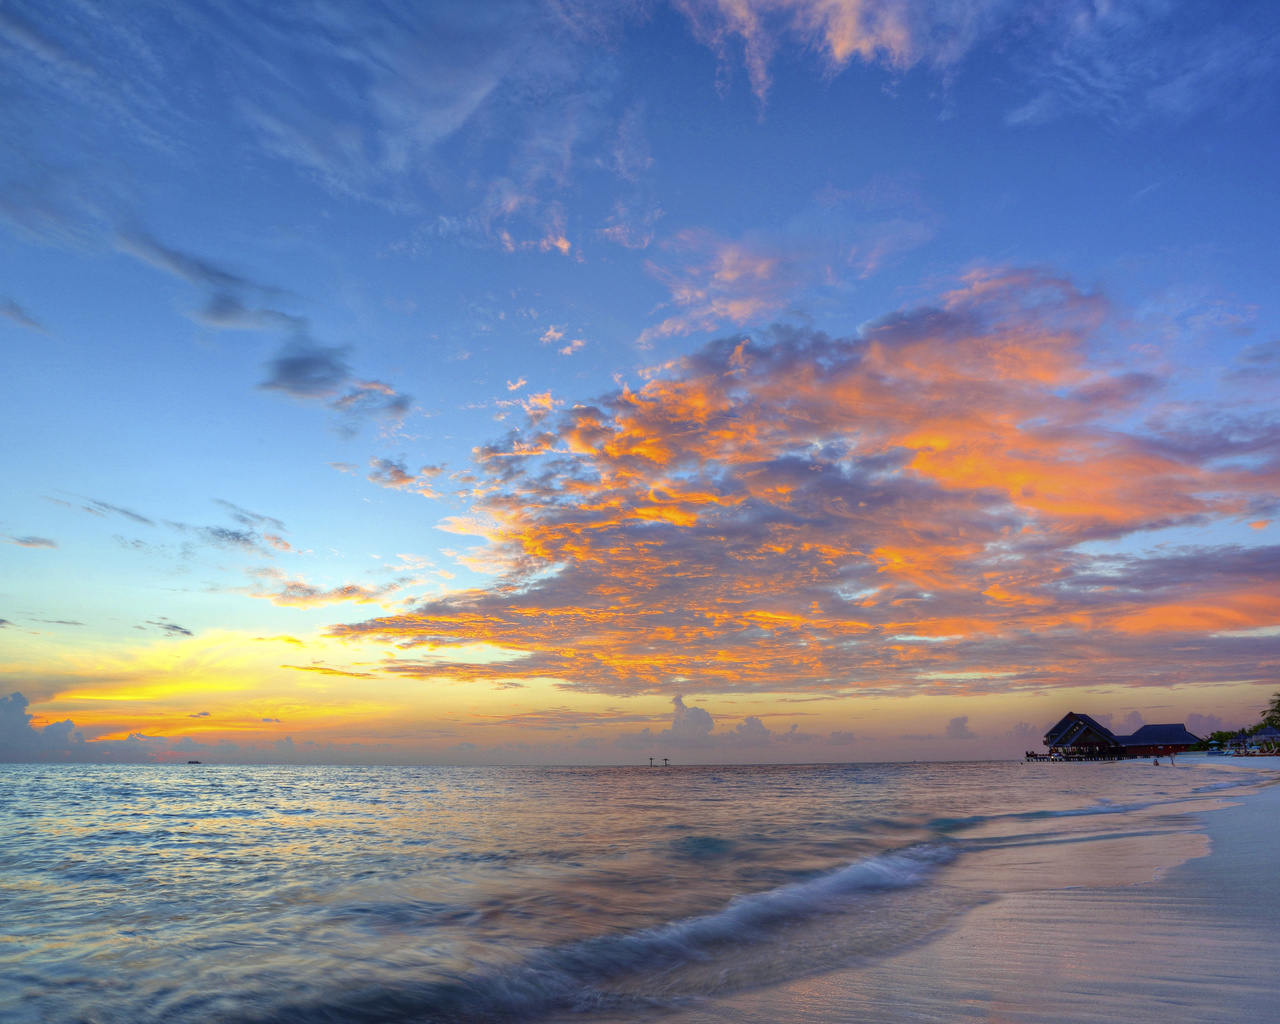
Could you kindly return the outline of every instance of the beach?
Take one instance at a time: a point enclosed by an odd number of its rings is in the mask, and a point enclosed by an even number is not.
[[[1213,800],[1168,825],[1169,833],[1099,841],[1090,852],[1060,849],[1058,855],[1005,860],[1003,878],[994,863],[960,865],[948,882],[987,890],[993,899],[969,911],[954,927],[898,955],[762,992],[743,995],[680,1017],[683,1024],[786,1021],[802,1024],[837,1021],[884,1022],[987,1022],[1003,1024],[1096,1024],[1120,1020],[1158,1024],[1201,1024],[1275,1020],[1280,1000],[1280,786],[1273,783],[1226,800]],[[1280,767],[1280,757],[1228,761],[1232,768],[1270,778]],[[1179,758],[1179,768],[1198,762],[1196,754]]]
[[[1274,860],[1280,804],[1280,763],[1187,757],[1174,766],[1132,762],[1065,764],[1005,762],[660,768],[453,768],[246,766],[6,766],[0,806],[0,1015],[15,1022],[78,1021],[87,1024],[495,1024],[531,1021],[815,1024],[828,1021],[1191,1022],[1264,1019],[1280,992]]]

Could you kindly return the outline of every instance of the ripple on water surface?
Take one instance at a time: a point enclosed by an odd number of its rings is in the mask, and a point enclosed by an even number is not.
[[[1188,811],[1237,779],[1221,768],[1190,765],[1161,773],[1129,765],[992,765],[873,765],[663,769],[580,769],[203,766],[4,766],[0,808],[0,914],[8,925],[0,956],[1,1009],[14,1021],[467,1021],[528,1019],[559,1014],[639,1012],[803,977],[874,959],[944,931],[970,908],[1039,871],[1068,844],[1131,843],[1188,832]]]

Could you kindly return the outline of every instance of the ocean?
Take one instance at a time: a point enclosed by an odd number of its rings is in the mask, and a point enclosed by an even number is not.
[[[15,1022],[227,1024],[691,1020],[1023,1020],[1018,1012],[980,1016],[974,1005],[913,1004],[925,982],[938,992],[971,983],[976,971],[1001,969],[971,924],[1022,906],[1028,943],[1054,923],[1025,910],[1030,892],[1050,901],[1053,920],[1111,898],[1112,927],[1089,924],[1092,909],[1054,941],[1087,951],[1091,934],[1108,935],[1171,871],[1212,853],[1206,827],[1223,803],[1247,804],[1280,770],[1186,756],[1177,763],[1030,764],[1015,762],[639,768],[158,765],[4,765],[0,776],[0,1019]],[[1274,991],[1241,991],[1242,1008]],[[1262,968],[1278,966],[1269,947],[1259,952]],[[1163,1009],[1151,1019],[1185,1019]]]

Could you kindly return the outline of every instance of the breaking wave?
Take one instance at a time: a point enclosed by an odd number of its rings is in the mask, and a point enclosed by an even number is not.
[[[861,957],[889,952],[938,929],[978,900],[968,893],[894,901],[904,890],[921,889],[936,869],[954,858],[954,849],[943,844],[925,844],[870,857],[811,879],[735,898],[719,911],[637,931],[617,933],[532,952],[514,962],[411,985],[398,984],[353,992],[320,1005],[278,1007],[270,1016],[249,1018],[261,1024],[301,1024],[319,1020],[349,1024],[394,1021],[437,1022],[445,1024],[536,1019],[554,1014],[614,1011],[632,1008],[675,1006],[694,998],[736,991],[831,969]]]

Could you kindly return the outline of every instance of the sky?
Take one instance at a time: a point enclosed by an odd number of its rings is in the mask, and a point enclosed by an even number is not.
[[[1182,720],[1196,733],[1251,723],[1280,682],[1280,132],[1280,6],[1205,0],[489,0],[485,3],[0,0],[0,354],[0,760],[471,763],[822,762],[1017,757],[1070,709],[1128,729]]]

